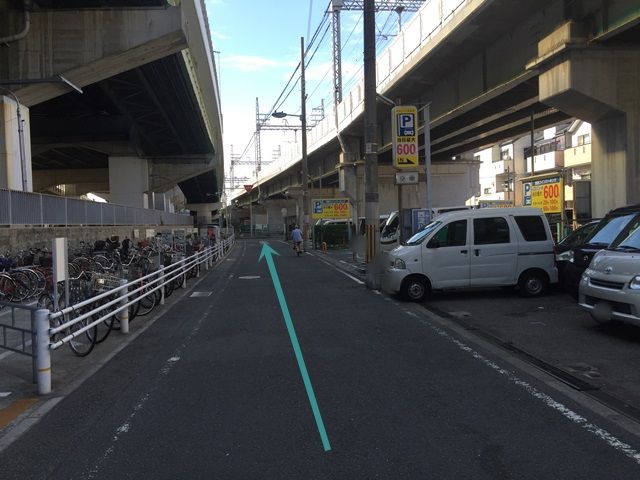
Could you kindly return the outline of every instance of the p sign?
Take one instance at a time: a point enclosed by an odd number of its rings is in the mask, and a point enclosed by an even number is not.
[[[398,136],[415,136],[415,115],[408,113],[402,113],[397,116],[398,126]]]
[[[418,165],[417,119],[417,108],[412,106],[397,106],[392,109],[392,111],[393,166],[399,169],[415,169]]]

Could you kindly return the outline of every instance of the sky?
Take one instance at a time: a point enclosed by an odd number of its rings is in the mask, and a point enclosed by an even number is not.
[[[329,5],[329,0],[206,0],[206,4],[218,76],[223,117],[223,135],[225,163],[225,176],[230,176],[230,155],[243,155],[242,160],[255,162],[255,149],[253,140],[256,122],[256,98],[258,98],[260,114],[268,114],[274,109],[299,116],[301,100],[298,65],[301,57],[300,38],[304,36],[305,48],[308,52],[305,72],[307,99],[307,120],[312,123],[311,114],[324,103],[324,114],[330,116],[333,106],[332,39],[329,17],[325,15]],[[341,17],[343,97],[362,78],[363,58],[362,11],[343,11]],[[300,141],[300,132],[263,131],[261,135],[263,173],[275,164],[268,165],[278,148],[285,150],[291,142]],[[376,27],[379,34],[377,44],[378,53],[392,40],[397,31],[397,15],[393,12],[381,12],[376,15]],[[235,166],[235,177],[249,177],[246,181],[239,180],[235,183],[254,183],[255,178],[255,166]],[[290,117],[285,120],[291,125],[299,125],[299,118]],[[272,118],[268,124],[279,125],[285,121]],[[319,28],[314,45],[307,45]],[[286,87],[295,71],[291,84]]]

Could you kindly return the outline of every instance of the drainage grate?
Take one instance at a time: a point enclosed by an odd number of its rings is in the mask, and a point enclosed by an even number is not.
[[[211,295],[213,293],[210,291],[208,292],[194,292],[189,296],[192,297],[207,297]]]

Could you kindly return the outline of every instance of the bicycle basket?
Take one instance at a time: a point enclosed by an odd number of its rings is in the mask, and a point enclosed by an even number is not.
[[[118,276],[102,272],[103,273],[94,273],[92,276],[92,287],[94,291],[103,292],[111,290],[120,286],[120,279]]]

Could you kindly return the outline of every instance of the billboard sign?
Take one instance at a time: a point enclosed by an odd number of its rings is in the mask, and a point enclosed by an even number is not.
[[[397,106],[392,109],[392,118],[393,166],[399,169],[416,169],[418,166],[418,126],[417,122],[418,116],[417,108],[413,106]]]
[[[563,181],[562,176],[555,176],[524,183],[524,205],[542,209],[544,213],[562,213],[563,209]]]
[[[350,209],[349,200],[345,198],[338,198],[334,199],[312,199],[312,219],[350,219]]]

